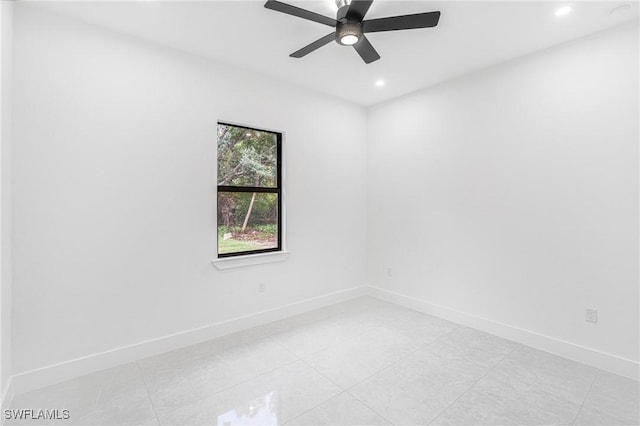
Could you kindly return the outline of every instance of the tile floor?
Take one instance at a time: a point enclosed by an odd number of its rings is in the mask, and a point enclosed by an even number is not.
[[[12,408],[69,409],[71,418],[57,423],[91,425],[238,425],[242,424],[335,425],[433,424],[438,425],[470,424],[531,425],[639,425],[639,383],[634,381],[450,322],[370,298],[360,298],[232,335],[82,377],[14,397]],[[4,424],[37,424],[42,422],[9,421]]]

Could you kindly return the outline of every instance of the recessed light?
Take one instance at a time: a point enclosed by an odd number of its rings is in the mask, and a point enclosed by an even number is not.
[[[570,6],[563,6],[556,10],[555,13],[556,16],[562,16],[566,15],[572,11],[570,10],[572,10]]]
[[[385,84],[384,80],[380,79],[376,81],[375,84],[377,87],[381,87],[385,85]]]

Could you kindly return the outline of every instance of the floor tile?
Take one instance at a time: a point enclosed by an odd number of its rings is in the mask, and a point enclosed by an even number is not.
[[[583,407],[577,417],[573,424],[577,426],[611,426],[632,425],[636,426],[640,424],[637,420],[630,420],[618,417],[617,418],[615,413],[607,413],[589,408]]]
[[[438,318],[368,297],[364,297],[336,304],[219,338],[16,396],[11,408],[70,410],[71,418],[65,421],[7,421],[6,424],[133,425],[264,424],[317,425],[440,424],[514,424],[639,425],[640,394],[637,382]]]
[[[390,304],[371,297],[362,297],[335,304],[288,318],[287,321],[291,321],[294,326],[298,326],[324,320],[342,321],[345,319],[351,319],[356,318],[367,323],[369,322],[364,320],[372,320],[378,317],[383,316],[387,313],[396,310],[396,307]],[[368,325],[380,325],[379,321]]]
[[[303,357],[317,352],[321,350],[348,340],[355,336],[370,331],[370,327],[357,321],[346,318],[342,320],[325,319],[311,323],[302,325],[285,332],[273,336],[274,341],[298,357]]]
[[[405,318],[401,321],[393,323],[393,322],[382,325],[379,329],[386,330],[407,337],[412,340],[417,347],[423,347],[428,345],[460,327],[453,323],[427,315],[416,313],[417,315]]]
[[[222,349],[249,343],[269,337],[289,330],[296,326],[298,323],[290,318],[286,318],[284,319],[275,321],[254,327],[214,339],[211,342],[216,346]]]
[[[152,400],[157,411],[166,411],[205,397],[226,388],[293,361],[295,357],[270,339],[264,339],[254,342],[235,346],[218,351],[214,346],[208,353],[206,344],[145,359],[139,362],[144,377]]]
[[[287,425],[325,425],[330,426],[353,425],[387,425],[391,424],[362,403],[346,392],[344,392],[287,423]]]
[[[498,424],[509,425],[544,425],[558,424],[563,425],[570,424],[578,413],[580,406],[564,399],[548,393],[533,385],[495,371],[491,371],[436,418],[433,424],[440,425],[457,425],[461,424],[494,425]]]
[[[17,421],[7,421],[6,424],[63,424],[86,425],[115,424],[134,424],[155,419],[155,414],[139,370],[135,363],[125,365],[84,376],[38,390],[18,395],[14,399],[12,403],[12,409],[50,409],[69,410],[69,420],[47,421],[38,420],[33,422]]]
[[[458,351],[463,351],[466,357],[481,365],[488,367],[493,367],[516,348],[519,344],[487,333],[466,327],[460,327],[443,336],[434,343],[434,345],[447,345],[444,347],[453,347]]]
[[[136,422],[129,425],[127,426],[159,426],[159,422],[155,416],[152,418],[144,419],[140,421],[136,421]]]
[[[334,346],[305,358],[304,361],[322,374],[336,383],[344,389],[348,388],[363,380],[419,348],[411,338],[385,330],[376,330],[360,336],[342,344]]]
[[[544,391],[564,398],[576,404],[582,404],[597,374],[598,369],[526,346],[520,346],[505,358],[496,366],[494,370],[540,387]]]
[[[619,420],[621,424],[640,424],[640,382],[613,374],[608,372],[600,371],[584,402],[583,411],[579,417],[578,421],[588,425],[589,419],[598,418],[597,416]]]
[[[296,417],[339,394],[342,390],[302,362],[297,361],[205,398],[185,405],[177,409],[159,414],[162,425],[247,424],[281,424]]]
[[[449,354],[443,355],[429,349],[415,352],[350,389],[349,392],[384,417],[395,424],[427,424],[472,386],[488,369],[460,356],[456,357]]]

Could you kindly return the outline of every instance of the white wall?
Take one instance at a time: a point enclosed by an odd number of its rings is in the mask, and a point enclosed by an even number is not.
[[[639,138],[638,29],[637,22],[507,63],[372,108],[368,123],[368,271],[370,284],[407,296],[637,362],[639,342],[638,225],[638,144]],[[586,306],[599,309],[599,323],[595,325],[584,321]],[[387,275],[387,267],[393,267],[393,277]]]
[[[31,3],[15,5],[13,204],[14,211],[13,374],[176,333],[364,284],[366,251],[369,284],[625,358],[638,361],[638,28],[627,26],[517,60],[370,109],[368,119],[363,109],[305,90],[43,12]],[[286,131],[288,262],[221,273],[209,263],[215,256],[215,139],[217,119]],[[584,322],[584,307],[599,308],[600,321],[596,326]],[[257,294],[257,282],[267,283],[267,293]],[[7,181],[3,162],[3,198]]]
[[[365,284],[365,142],[366,112],[361,108],[253,74],[226,67],[41,11],[34,5],[22,3],[15,6],[14,144],[14,374],[83,356],[203,326],[236,317]],[[287,213],[287,246],[292,255],[286,262],[221,273],[209,263],[216,257],[215,190],[216,120],[226,120],[285,132]],[[257,294],[258,281],[266,283],[267,293]]]
[[[11,253],[12,249],[11,240],[11,155],[12,111],[12,54],[13,32],[13,2],[0,1],[0,100],[0,188],[1,192],[0,203],[0,346],[0,402],[4,402],[4,398],[11,374],[11,302],[12,272]]]

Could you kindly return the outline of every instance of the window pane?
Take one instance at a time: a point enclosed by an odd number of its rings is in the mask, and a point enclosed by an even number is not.
[[[273,133],[222,124],[218,124],[218,186],[235,186],[266,187],[273,188],[277,186],[277,135]]]
[[[218,192],[218,254],[224,254],[267,249],[278,247],[278,195],[273,193]]]

